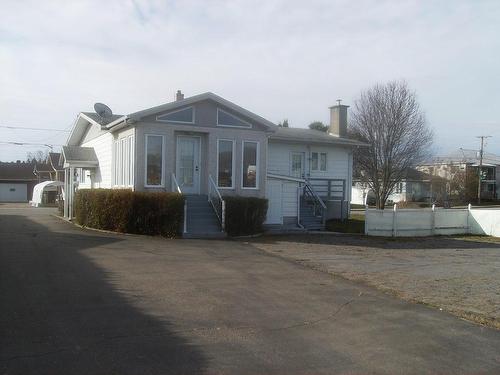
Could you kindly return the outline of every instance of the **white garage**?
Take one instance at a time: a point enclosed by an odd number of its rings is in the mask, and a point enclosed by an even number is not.
[[[0,183],[0,202],[27,202],[27,183]]]

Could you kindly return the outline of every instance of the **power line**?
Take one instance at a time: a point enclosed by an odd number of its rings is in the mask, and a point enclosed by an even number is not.
[[[38,128],[26,127],[14,126],[0,125],[0,128],[17,129],[24,130],[28,130],[47,131],[68,132],[71,132],[68,130],[55,129],[47,128]]]
[[[22,142],[4,141],[0,141],[0,144],[4,144],[20,146],[44,146],[49,148],[52,150],[54,146],[64,146],[62,145],[58,144],[54,144],[34,143]]]

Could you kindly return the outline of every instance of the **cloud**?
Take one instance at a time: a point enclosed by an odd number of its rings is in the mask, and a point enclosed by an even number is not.
[[[465,1],[424,2],[420,1],[217,1],[95,1],[3,2],[0,17],[0,123],[66,129],[79,111],[91,110],[94,102],[101,101],[111,106],[116,113],[128,113],[172,100],[175,90],[181,89],[188,95],[209,91],[215,92],[275,122],[288,118],[292,126],[305,127],[311,120],[328,120],[328,108],[338,97],[350,104],[362,90],[377,82],[405,78],[417,92],[431,124],[435,127],[438,143],[445,148],[473,147],[476,141],[473,136],[482,131],[497,132],[490,143],[491,150],[500,153],[500,135],[496,129],[480,125],[500,119],[497,65],[500,55],[499,27],[500,7],[496,1],[469,2]],[[45,141],[59,144],[63,142],[60,136],[41,132],[15,133],[0,129],[1,140]],[[0,160],[23,158],[27,149],[1,146]]]

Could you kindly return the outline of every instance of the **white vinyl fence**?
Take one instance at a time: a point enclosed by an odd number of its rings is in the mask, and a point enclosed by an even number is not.
[[[365,234],[375,236],[383,236],[404,237],[461,234],[476,234],[496,236],[500,237],[500,209],[474,208],[456,209],[446,209],[433,207],[430,209],[397,209],[396,204],[393,209],[388,210],[366,209],[365,214]]]

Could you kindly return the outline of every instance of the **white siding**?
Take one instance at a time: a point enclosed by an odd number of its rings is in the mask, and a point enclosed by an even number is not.
[[[97,156],[99,164],[94,177],[92,187],[97,188],[112,188],[112,147],[113,137],[111,133],[107,133],[80,145],[83,147],[93,147]]]
[[[305,169],[306,177],[317,178],[345,179],[348,183],[350,179],[351,149],[334,146],[319,146],[300,144],[290,144],[271,141],[268,147],[268,173],[291,176],[291,152],[303,152],[305,155]],[[312,171],[310,168],[310,158],[312,152],[327,153],[327,171]]]
[[[346,181],[346,198],[349,202],[351,194],[351,179],[352,157],[350,149],[336,146],[320,146],[301,144],[290,144],[271,141],[268,147],[268,173],[289,176],[291,176],[291,156],[293,152],[300,152],[304,154],[305,158],[304,174],[306,178],[342,179]],[[282,181],[282,207],[283,217],[296,217],[298,208],[297,205],[297,193],[298,183],[287,181]],[[313,171],[310,166],[311,152],[327,153],[327,162],[326,171]]]

